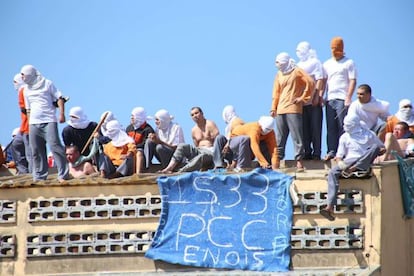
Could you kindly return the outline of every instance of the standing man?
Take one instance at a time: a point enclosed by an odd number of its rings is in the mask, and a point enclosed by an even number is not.
[[[303,106],[303,135],[305,155],[304,160],[321,160],[321,146],[322,124],[323,113],[322,111],[323,97],[322,99],[323,91],[323,66],[317,57],[316,52],[307,41],[302,41],[297,45],[296,52],[299,62],[296,64],[301,68],[315,81],[315,88],[312,92],[311,98]]]
[[[64,104],[65,100],[62,97],[61,92],[57,90],[53,83],[49,80],[43,77],[39,71],[31,65],[24,65],[21,70],[22,79],[26,85],[24,89],[26,109],[29,120],[29,139],[32,150],[33,158],[33,177],[34,181],[47,179],[48,173],[48,167],[46,145],[47,143],[55,159],[58,171],[58,181],[62,182],[68,178],[68,172],[69,172],[64,149],[59,138],[58,131],[56,113],[56,108],[53,103],[57,101],[59,113],[59,123],[65,123]]]
[[[353,94],[356,86],[357,77],[357,73],[354,62],[352,59],[345,57],[344,48],[344,43],[342,37],[334,37],[331,42],[331,49],[333,57],[326,61],[323,65],[326,75],[326,79],[325,79],[327,95],[326,110],[326,115],[327,131],[330,135],[327,135],[327,154],[323,160],[327,161],[335,157],[338,146],[339,138],[344,131],[343,128],[343,123],[344,119],[347,114],[348,108],[351,103]]]
[[[198,170],[206,166],[209,167],[213,167],[213,147],[215,138],[219,135],[219,130],[216,124],[212,121],[205,118],[202,109],[199,107],[192,107],[190,113],[192,118],[195,123],[194,127],[192,129],[192,137],[194,145],[180,143],[177,147],[167,167],[160,172],[165,173],[172,173],[176,167],[186,159],[190,161],[185,166],[180,169],[180,172],[186,172]]]
[[[302,120],[303,104],[309,100],[314,90],[314,83],[311,77],[303,70],[295,65],[294,61],[287,53],[283,52],[276,56],[276,64],[278,71],[274,83],[272,104],[270,114],[272,117],[276,117],[276,134],[278,153],[280,160],[284,159],[285,153],[285,148],[289,133],[292,132],[292,139],[294,144],[296,165],[298,171],[304,171],[302,160],[304,157],[303,132],[303,124]]]
[[[25,102],[24,97],[24,83],[22,77],[23,76],[19,73],[14,76],[13,83],[14,87],[18,94],[18,107],[19,105],[21,119],[20,130],[21,137],[24,144],[24,149],[26,160],[28,164],[28,172],[32,174],[32,165],[33,163],[32,152],[29,141],[29,127],[27,114]]]

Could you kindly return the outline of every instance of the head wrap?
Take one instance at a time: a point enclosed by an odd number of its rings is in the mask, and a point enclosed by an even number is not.
[[[345,132],[348,133],[352,140],[358,143],[359,144],[365,144],[375,136],[373,132],[366,128],[365,124],[361,123],[360,119],[361,118],[355,115],[347,115],[346,117],[345,115],[343,127]]]
[[[145,111],[143,107],[137,107],[132,110],[131,115],[132,115],[134,120],[133,125],[135,129],[137,129],[143,125],[146,121],[147,120],[147,116]]]
[[[77,106],[78,107],[72,107],[69,112],[69,119],[66,123],[76,129],[83,129],[87,128],[90,122],[90,120],[88,120],[87,115],[86,115],[81,107]]]
[[[274,118],[270,116],[261,116],[258,122],[262,130],[262,135],[265,135],[269,133],[273,130],[274,130]]]
[[[340,37],[334,37],[331,41],[331,47],[332,55],[335,59],[339,60],[340,59],[344,56],[344,43],[342,38]]]
[[[226,106],[225,106],[222,112],[222,117],[226,124],[229,124],[233,118],[237,117],[235,110],[235,109],[232,105],[228,105]]]
[[[311,48],[310,43],[306,41],[301,41],[297,46],[296,50],[296,54],[299,60],[302,61],[306,61],[309,57],[309,52]]]
[[[107,133],[107,124],[109,121],[116,120],[115,116],[114,115],[111,111],[106,111],[101,115],[101,119],[99,120],[102,120],[106,113],[107,115],[101,126],[101,131],[103,136],[108,136]]]
[[[23,82],[27,84],[29,88],[33,89],[37,89],[41,87],[44,83],[45,79],[41,74],[34,66],[30,65],[26,65],[21,68],[21,73],[23,76]]]
[[[20,132],[20,128],[19,127],[14,129],[13,128],[12,134],[12,138],[14,138],[14,136],[18,135]]]
[[[13,79],[13,84],[16,91],[19,91],[20,89],[24,84],[22,77],[23,76],[19,73],[15,75]]]
[[[162,110],[157,111],[155,115],[155,118],[159,120],[160,124],[156,127],[161,130],[167,130],[171,122],[174,117],[170,115],[168,111],[164,109],[160,109]]]
[[[399,109],[395,115],[396,116],[398,120],[405,122],[410,126],[413,126],[414,124],[414,111],[412,107],[412,102],[408,99],[404,99],[399,102]],[[410,105],[411,107],[411,108],[409,107]]]
[[[291,72],[295,68],[295,64],[294,60],[290,58],[289,54],[285,53],[287,52],[281,52],[283,53],[279,53],[276,58],[276,62],[279,70],[284,74],[287,74]]]
[[[112,120],[107,123],[106,128],[107,126],[107,136],[112,140],[111,143],[116,147],[120,147],[125,145],[129,143],[134,143],[133,139],[129,136],[127,134],[122,128],[121,124],[116,120]]]

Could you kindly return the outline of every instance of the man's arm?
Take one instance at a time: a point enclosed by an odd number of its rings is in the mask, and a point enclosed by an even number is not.
[[[57,102],[59,111],[59,121],[60,123],[64,123],[66,121],[65,118],[65,107],[64,105],[65,101],[60,97]]]
[[[345,106],[349,106],[350,105],[352,101],[352,97],[356,86],[356,79],[350,79],[349,86],[345,100]]]

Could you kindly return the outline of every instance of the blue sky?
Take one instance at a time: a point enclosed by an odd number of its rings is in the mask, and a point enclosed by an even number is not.
[[[66,107],[67,113],[72,106],[82,106],[91,120],[98,121],[101,114],[107,110],[113,111],[124,126],[129,124],[131,109],[142,105],[150,116],[162,108],[169,110],[184,130],[186,141],[190,143],[192,122],[188,112],[193,105],[202,107],[207,118],[214,120],[222,132],[225,126],[221,116],[223,107],[228,104],[234,105],[240,117],[247,121],[253,121],[269,113],[273,82],[276,71],[274,60],[277,54],[284,51],[296,59],[295,48],[300,41],[306,40],[310,42],[322,62],[330,58],[330,39],[335,36],[343,36],[346,55],[355,61],[359,75],[357,84],[368,83],[372,88],[375,97],[391,102],[391,113],[397,112],[399,99],[408,98],[414,100],[411,82],[414,77],[413,63],[414,4],[409,0],[397,1],[329,1],[281,1],[213,0],[209,1],[69,0],[42,0],[36,1],[6,0],[0,2],[0,80],[1,116],[0,141],[3,145],[10,141],[11,130],[20,124],[17,96],[12,84],[13,77],[24,64],[32,64],[60,90],[71,98]],[[292,159],[291,141],[285,158]],[[326,133],[324,129],[322,144],[326,152]],[[66,125],[61,123],[60,130]]]

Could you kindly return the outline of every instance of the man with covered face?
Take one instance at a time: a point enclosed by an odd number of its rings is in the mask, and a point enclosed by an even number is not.
[[[339,178],[341,174],[348,177],[352,175],[357,175],[361,177],[366,177],[370,176],[370,169],[371,165],[377,156],[385,153],[385,146],[375,134],[375,133],[368,129],[363,125],[361,125],[360,118],[354,115],[349,115],[344,118],[344,128],[345,132],[340,136],[338,149],[336,155],[337,166],[335,166],[329,171],[327,180],[328,184],[327,206],[320,210],[320,214],[329,220],[334,220],[334,207],[336,204],[338,188],[339,188]]]
[[[154,134],[155,132],[152,126],[147,123],[147,116],[144,107],[135,107],[131,113],[131,124],[127,126],[126,131],[129,136],[133,139],[136,145],[137,152],[136,159],[136,173],[143,173],[144,163],[147,158],[144,154],[144,146],[147,139],[150,134]]]
[[[69,112],[69,119],[67,122],[68,125],[62,130],[62,135],[63,141],[65,146],[76,145],[80,152],[83,149],[97,126],[97,122],[90,121],[82,108],[78,106],[71,108]],[[89,147],[87,147],[83,153],[80,154],[87,156],[90,152]]]
[[[352,96],[356,87],[357,73],[355,66],[354,61],[345,56],[343,39],[340,37],[334,37],[331,41],[332,58],[323,63],[323,67],[325,72],[326,98],[326,117],[327,131],[330,135],[327,135],[327,154],[324,158],[325,162],[335,157],[336,151],[337,151],[339,138],[343,132],[343,120],[347,114],[348,108],[352,101]]]
[[[46,142],[55,159],[58,172],[58,181],[61,182],[68,178],[68,165],[66,159],[65,150],[61,143],[58,133],[57,120],[61,123],[65,123],[64,104],[65,101],[61,93],[54,85],[51,81],[43,77],[39,71],[33,65],[24,65],[20,71],[25,84],[24,91],[26,109],[29,120],[29,139],[32,150],[33,158],[33,177],[34,181],[47,179],[48,173],[48,166],[46,148]],[[59,113],[59,119],[56,118],[56,109],[53,102],[57,102]]]
[[[408,125],[409,129],[413,134],[414,132],[414,113],[413,106],[411,100],[407,99],[402,99],[399,103],[399,110],[392,116],[391,116],[387,119],[387,123],[385,132],[387,133],[391,133],[393,132],[395,127],[398,122],[404,122]]]
[[[174,117],[165,109],[161,109],[156,112],[155,116],[155,122],[156,126],[155,133],[151,133],[149,134],[144,146],[144,152],[146,159],[146,169],[148,169],[154,156],[158,159],[163,169],[168,165],[178,145],[185,142],[183,130],[181,126],[177,123],[173,122]]]
[[[304,157],[303,128],[302,116],[303,108],[303,104],[310,100],[312,94],[314,89],[314,81],[304,70],[296,66],[294,61],[287,53],[283,52],[276,56],[276,65],[278,69],[273,87],[273,93],[270,115],[276,118],[276,134],[278,153],[280,160],[284,159],[285,153],[285,147],[289,133],[292,133],[292,138],[294,145],[296,165],[298,171],[303,171],[304,169],[302,161]]]
[[[310,43],[306,41],[302,41],[297,45],[296,52],[299,62],[296,64],[301,68],[315,81],[315,88],[312,92],[311,98],[303,106],[303,137],[305,153],[305,159],[321,160],[321,145],[322,125],[323,111],[322,113],[323,97],[322,99],[323,91],[323,80],[324,76],[322,64],[317,57],[316,51],[311,47]]]

